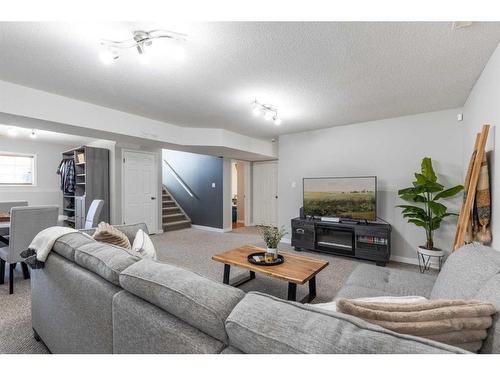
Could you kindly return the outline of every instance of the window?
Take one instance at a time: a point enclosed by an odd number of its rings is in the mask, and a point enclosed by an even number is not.
[[[0,185],[35,185],[35,155],[19,154],[0,152]]]

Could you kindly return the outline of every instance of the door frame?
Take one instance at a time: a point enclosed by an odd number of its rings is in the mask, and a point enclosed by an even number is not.
[[[158,157],[157,153],[149,151],[138,150],[130,149],[121,149],[121,160],[120,158],[121,169],[121,223],[125,222],[124,221],[125,209],[125,186],[124,182],[125,178],[125,162],[124,164],[125,154],[128,153],[145,154],[152,155],[154,159],[154,170],[157,172],[154,174],[155,184],[157,187],[156,191],[157,197],[157,208],[156,217],[155,228],[148,228],[148,230],[151,234],[155,233],[159,233],[164,232],[158,228],[161,228],[160,219],[162,203],[161,204],[162,199],[161,186],[159,185],[158,170]]]

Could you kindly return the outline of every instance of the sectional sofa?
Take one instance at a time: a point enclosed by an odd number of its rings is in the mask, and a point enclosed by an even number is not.
[[[166,263],[139,258],[120,248],[97,242],[81,233],[64,235],[56,242],[44,268],[32,271],[32,322],[35,338],[43,341],[52,353],[210,353],[214,354],[263,353],[467,353],[461,349],[426,339],[394,333],[351,316],[319,309],[312,306],[286,301],[260,293],[245,293],[239,289],[216,282],[185,269]],[[431,276],[364,265],[359,265],[338,295],[346,297],[417,294],[435,298],[478,298],[500,304],[500,254],[488,249],[469,246],[451,256],[437,279]],[[500,353],[500,329],[497,321],[482,350],[488,353]],[[138,228],[148,231],[144,224],[119,227],[132,241]]]

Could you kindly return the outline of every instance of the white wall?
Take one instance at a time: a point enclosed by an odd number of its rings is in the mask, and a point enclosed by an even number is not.
[[[415,247],[425,243],[425,234],[421,229],[409,224],[402,218],[400,209],[394,206],[402,203],[397,196],[397,190],[409,186],[413,178],[413,173],[419,170],[421,159],[426,156],[431,157],[442,183],[446,186],[450,186],[463,183],[462,158],[462,134],[461,123],[456,121],[456,116],[462,109],[448,110],[356,124],[282,136],[280,138],[279,163],[279,224],[285,226],[290,233],[290,219],[299,216],[299,209],[302,204],[302,177],[309,177],[377,175],[378,179],[378,216],[388,221],[393,226],[392,243],[393,260],[417,262]],[[455,228],[456,218],[449,224],[443,224],[441,231],[436,234],[435,245],[447,250],[451,249]],[[460,199],[456,198],[448,203],[455,211],[459,211]]]
[[[0,81],[0,112],[72,125],[95,130],[104,131],[178,145],[187,146],[207,146],[216,147],[221,150],[228,149],[242,151],[271,158],[276,157],[277,153],[276,145],[270,141],[254,138],[223,129],[183,127],[104,107],[4,81]]]
[[[476,134],[481,128],[483,124],[491,124],[487,147],[488,157],[490,165],[490,175],[492,199],[492,217],[491,228],[493,236],[493,247],[500,250],[500,199],[498,182],[500,177],[500,163],[497,159],[495,151],[495,144],[498,143],[500,135],[496,130],[496,126],[500,123],[500,45],[493,54],[471,92],[463,108],[464,119],[463,124],[464,143],[463,154],[464,171],[468,166],[475,140]]]
[[[0,138],[0,151],[32,154],[36,154],[36,186],[0,186],[0,201],[13,200],[27,200],[30,205],[58,205],[61,209],[62,201],[62,193],[60,189],[60,177],[55,173],[61,159],[61,152],[77,147],[76,145],[68,145],[54,144],[37,141],[23,140],[12,138]]]

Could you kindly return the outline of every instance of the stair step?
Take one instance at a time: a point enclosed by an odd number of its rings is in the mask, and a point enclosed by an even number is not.
[[[163,224],[163,230],[166,231],[171,231],[180,229],[189,228],[191,227],[191,221],[186,219],[187,220],[183,220],[172,222],[168,222],[170,223]]]
[[[163,215],[163,223],[167,223],[176,222],[182,220],[186,220],[186,219],[185,215],[181,212],[182,213],[176,213]]]
[[[163,207],[163,212],[166,213],[170,214],[177,213],[182,213],[179,207],[175,206],[171,206],[173,207]]]
[[[169,207],[167,208],[176,207],[178,206],[174,203],[176,202],[170,201],[166,202],[163,202],[163,208],[166,208]]]

